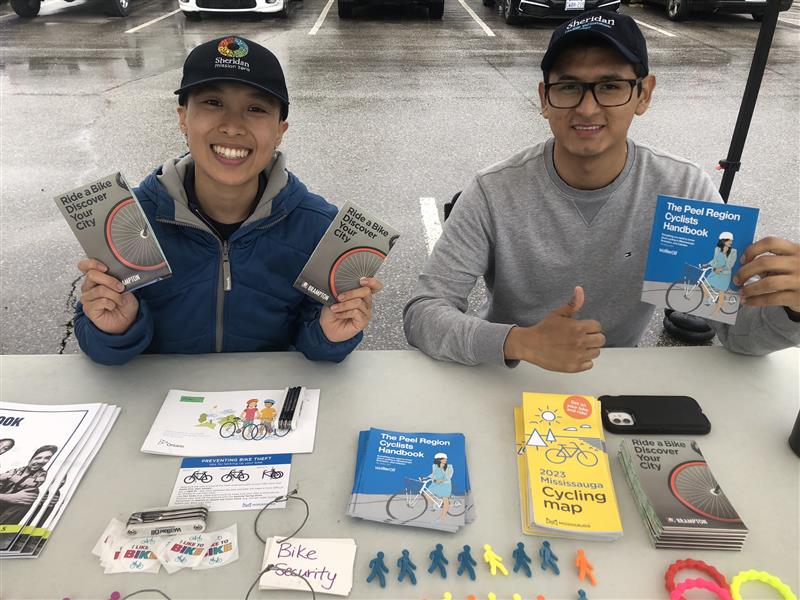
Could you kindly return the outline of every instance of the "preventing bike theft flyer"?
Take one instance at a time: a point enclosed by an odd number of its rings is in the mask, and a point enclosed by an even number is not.
[[[740,289],[731,280],[741,265],[740,259],[745,249],[753,242],[759,211],[754,208],[659,195],[655,212],[641,297],[643,302],[723,323],[734,324],[740,307]]]
[[[307,453],[313,451],[319,403],[320,390],[301,388],[298,396],[287,395],[287,389],[208,392],[170,390],[141,448],[141,452],[187,457],[228,456],[246,456],[258,454],[286,454]],[[288,409],[293,409],[295,429],[279,429],[279,419],[285,403]]]
[[[98,260],[107,266],[109,274],[121,281],[128,292],[171,276],[171,270],[146,216],[122,173],[117,172],[56,196],[54,200],[82,247],[86,256]]]
[[[263,455],[186,458],[182,461],[169,503],[170,506],[189,506],[204,505],[211,511],[260,510],[278,496],[285,496],[288,491],[291,463],[291,454]],[[271,504],[270,508],[285,508],[286,500]]]
[[[359,280],[363,277],[374,277],[391,249],[399,237],[399,232],[391,226],[369,214],[349,200],[338,213],[313,252],[294,284],[295,288],[327,306],[337,303],[337,295],[360,287]]]

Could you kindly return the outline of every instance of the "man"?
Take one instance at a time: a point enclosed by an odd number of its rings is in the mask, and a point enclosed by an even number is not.
[[[553,137],[480,172],[461,195],[404,311],[404,328],[409,342],[434,358],[468,364],[491,363],[514,365],[521,359],[553,371],[578,372],[590,369],[603,346],[637,346],[655,308],[639,300],[657,194],[722,201],[709,176],[687,161],[638,144],[626,138],[632,119],[646,113],[657,82],[649,72],[645,39],[631,17],[603,11],[589,11],[555,29],[542,63],[543,81],[538,85],[542,114],[548,120]],[[735,327],[714,323],[723,345],[737,353],[764,354],[800,342],[800,245],[769,236],[749,246],[741,258],[742,266],[733,282],[739,285],[757,275],[761,280],[743,286],[742,307]],[[465,315],[468,295],[482,274],[489,293],[479,317]]]
[[[127,294],[121,282],[107,274],[107,266],[89,257],[77,265],[85,277],[75,317],[75,333],[81,349],[95,361],[105,364],[123,364],[141,353],[193,353],[298,350],[311,360],[341,361],[357,346],[372,315],[373,295],[383,287],[376,278],[363,278],[360,288],[338,295],[336,305],[323,307],[292,287],[293,283],[336,214],[337,208],[312,192],[287,169],[285,155],[278,150],[288,126],[289,101],[284,74],[278,59],[265,47],[244,38],[229,36],[200,44],[187,57],[178,94],[178,123],[190,153],[168,161],[151,173],[135,191],[174,274],[170,278]]]
[[[36,450],[26,466],[11,470],[0,474],[0,525],[19,524],[38,497],[40,486],[46,481],[47,473],[45,468],[57,451],[57,447],[53,445],[45,445]]]

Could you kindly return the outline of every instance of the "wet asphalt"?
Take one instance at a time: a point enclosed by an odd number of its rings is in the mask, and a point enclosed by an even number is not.
[[[275,52],[284,66],[291,98],[290,128],[283,144],[291,169],[315,192],[340,205],[348,198],[383,216],[404,234],[380,275],[386,286],[361,349],[406,349],[400,314],[427,253],[425,224],[419,198],[434,198],[438,209],[480,169],[548,136],[549,129],[537,110],[538,65],[554,24],[535,22],[510,27],[479,0],[464,0],[495,36],[491,37],[457,0],[447,0],[443,21],[431,21],[422,7],[388,7],[359,9],[354,20],[339,20],[334,4],[314,36],[309,34],[327,3],[323,0],[298,2],[290,19],[216,16],[189,24],[177,10],[176,0],[132,0],[132,14],[124,19],[107,16],[103,0],[46,0],[39,17],[26,21],[13,14],[7,0],[0,3],[0,352],[7,354],[77,352],[70,322],[77,291],[80,248],[52,201],[53,195],[119,169],[136,182],[165,160],[183,153],[173,94],[186,53],[197,44],[218,35],[237,34],[260,42]],[[634,139],[686,157],[705,167],[718,183],[715,163],[726,156],[759,27],[748,15],[696,16],[686,23],[672,23],[660,7],[633,5],[622,9],[641,21],[658,83],[653,105],[631,128]],[[800,7],[781,15],[751,129],[730,199],[762,209],[758,235],[770,234],[800,240],[798,217],[800,194]],[[642,345],[670,345],[656,317]]]

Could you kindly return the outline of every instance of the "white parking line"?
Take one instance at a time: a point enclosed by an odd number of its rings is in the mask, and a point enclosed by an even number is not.
[[[179,12],[181,12],[179,8],[173,11],[159,17],[151,20],[140,25],[125,31],[125,33],[133,33],[138,31],[150,25],[159,21],[167,18]]]
[[[0,20],[16,15],[16,13],[15,12],[11,12],[3,15],[0,15]]]
[[[778,20],[779,24],[781,22],[797,26],[800,26],[800,21],[796,18],[792,18],[784,16],[780,16]]]
[[[425,237],[427,246],[428,254],[431,254],[436,243],[442,233],[442,227],[435,198],[431,197],[420,197],[420,207],[422,220],[425,232]]]
[[[328,1],[313,27],[309,32],[308,35],[315,35],[320,28],[324,21],[333,3],[333,0],[328,0]]]
[[[494,33],[478,16],[466,3],[464,0],[459,0],[459,2],[465,10],[480,26],[484,31],[488,37],[495,37]]]
[[[645,22],[638,19],[634,19],[638,24],[645,27],[656,31],[666,36],[671,37],[677,37],[675,34],[663,29]]]

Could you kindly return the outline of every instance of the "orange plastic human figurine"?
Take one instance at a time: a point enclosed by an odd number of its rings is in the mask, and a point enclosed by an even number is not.
[[[503,559],[493,551],[492,547],[488,544],[484,544],[483,549],[484,547],[483,559],[488,563],[491,575],[494,576],[497,574],[498,569],[503,575],[508,576],[508,571],[502,563]]]
[[[542,595],[537,595],[536,600],[545,600],[545,597]]]
[[[467,596],[467,600],[477,600],[476,596],[475,596],[471,594]]]
[[[578,577],[582,582],[586,577],[592,585],[596,585],[596,579],[593,573],[593,566],[587,560],[583,549],[578,549],[575,563],[578,569]]]

